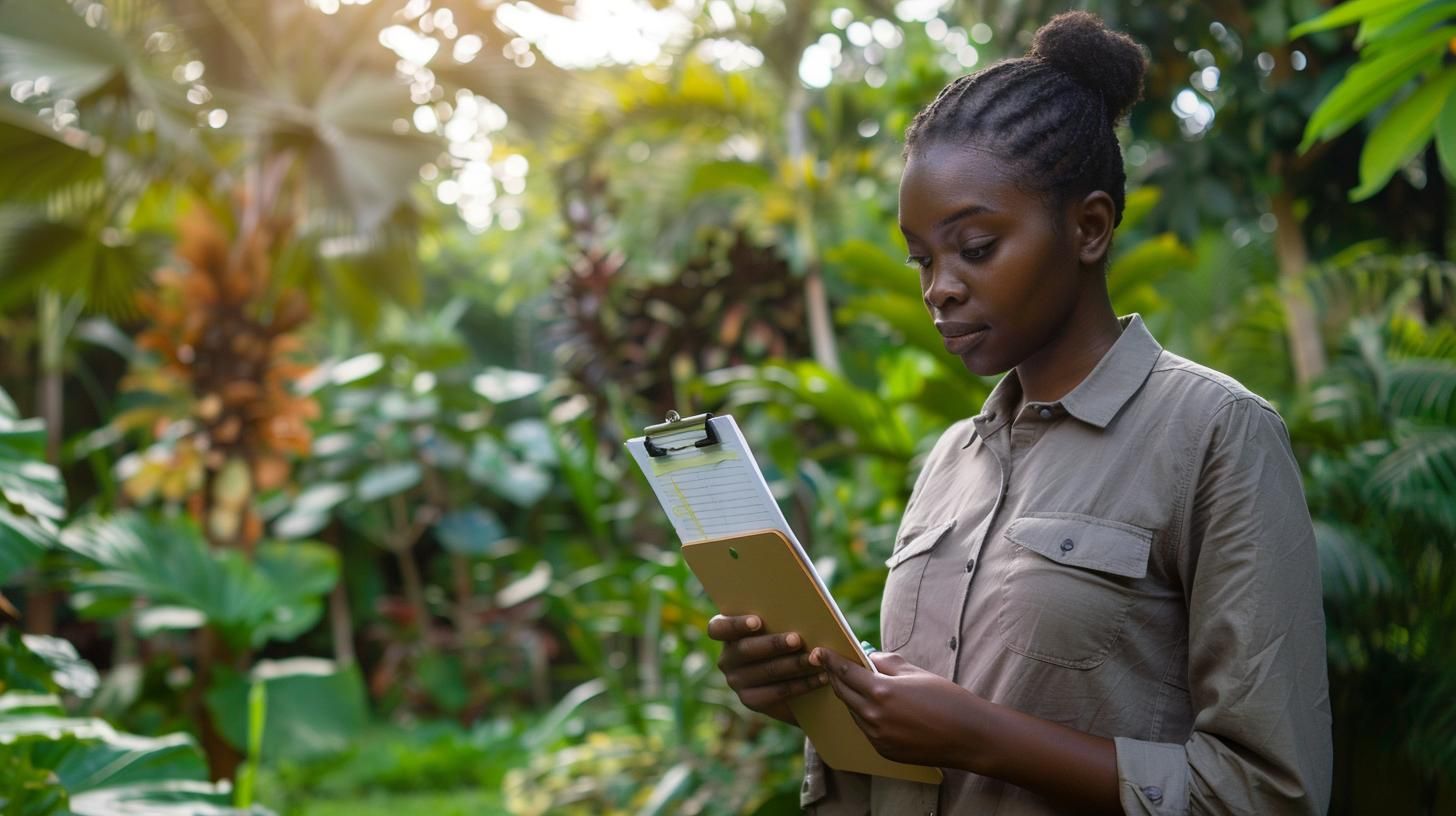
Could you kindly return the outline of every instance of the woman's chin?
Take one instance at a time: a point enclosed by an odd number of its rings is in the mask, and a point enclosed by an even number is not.
[[[1011,369],[1013,366],[993,358],[985,353],[983,349],[978,347],[958,356],[970,374],[982,377],[1000,375]]]

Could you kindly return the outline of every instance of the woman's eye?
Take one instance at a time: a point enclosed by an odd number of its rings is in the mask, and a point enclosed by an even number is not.
[[[981,245],[968,247],[961,250],[960,255],[965,259],[969,261],[974,261],[983,259],[988,256],[993,244],[990,243]]]

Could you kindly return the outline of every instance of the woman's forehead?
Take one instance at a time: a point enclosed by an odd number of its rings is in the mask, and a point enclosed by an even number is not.
[[[902,228],[919,234],[939,227],[941,222],[955,215],[1013,212],[1038,204],[1037,199],[1014,184],[1012,164],[1007,158],[983,149],[949,144],[930,144],[917,149],[908,158],[902,175],[899,193],[900,219]]]

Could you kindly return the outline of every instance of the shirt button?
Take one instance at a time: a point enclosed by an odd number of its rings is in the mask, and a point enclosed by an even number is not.
[[[967,561],[965,566],[965,570],[967,573],[972,572],[974,568],[976,563],[976,559],[972,558]]]
[[[1060,546],[1061,551],[1066,552],[1071,551],[1074,547],[1074,543],[1072,539],[1068,538],[1063,541]]]
[[[957,638],[953,636],[949,639],[948,644],[948,648],[954,652],[957,648],[958,642]]]
[[[1141,789],[1149,800],[1155,804],[1161,801],[1163,797],[1163,792],[1161,788],[1157,786],[1147,786]]]
[[[1052,417],[1053,412],[1051,408],[1047,407],[1042,407],[1039,412],[1040,416],[1044,419],[1048,419]]]

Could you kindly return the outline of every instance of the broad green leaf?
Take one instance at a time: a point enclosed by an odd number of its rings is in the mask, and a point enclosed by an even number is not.
[[[371,502],[409,490],[420,483],[423,474],[418,462],[409,461],[380,464],[363,473],[356,485],[355,494],[360,501]]]
[[[1149,304],[1157,302],[1155,297],[1150,301],[1147,293],[1157,294],[1152,286],[1170,273],[1190,269],[1196,261],[1192,251],[1171,233],[1165,233],[1141,242],[1119,254],[1110,266],[1108,274],[1108,287],[1112,302],[1118,314],[1125,314],[1131,311],[1146,310]]]
[[[1393,174],[1407,161],[1425,146],[1435,130],[1437,118],[1456,90],[1456,68],[1448,68],[1395,107],[1370,135],[1362,150],[1360,162],[1361,185],[1350,193],[1350,201],[1360,201],[1370,197],[1383,188]]]
[[[18,751],[0,751],[0,791],[6,792],[0,800],[8,816],[58,816],[67,812],[68,798],[50,770],[33,765],[28,756],[24,756]]]
[[[685,192],[688,197],[694,197],[706,194],[728,190],[745,190],[754,191],[764,189],[772,180],[771,174],[761,165],[739,161],[716,161],[702,164],[694,168],[691,180]]]
[[[542,375],[533,372],[510,370],[494,367],[490,367],[472,379],[472,388],[478,394],[493,403],[500,404],[535,394],[545,386],[546,380]]]
[[[138,814],[188,814],[221,813],[225,792],[206,782],[207,767],[191,736],[179,733],[154,738],[122,733],[102,719],[64,716],[55,697],[10,690],[0,695],[0,782],[7,783],[0,791],[7,798],[5,813],[41,814],[54,812],[54,803],[66,803],[66,813],[87,816]],[[53,639],[21,639],[8,635],[0,643],[0,663],[44,662],[31,648],[37,647],[54,656],[75,654],[69,643],[63,648]],[[36,770],[44,771],[44,785],[37,782]],[[13,786],[16,779],[22,779],[22,789]]]
[[[1308,33],[1336,28],[1354,23],[1371,16],[1413,9],[1419,6],[1425,0],[1350,0],[1315,18],[1297,25],[1290,30],[1289,36],[1292,40]]]
[[[0,85],[8,89],[20,82],[46,79],[50,92],[58,98],[76,99],[85,96],[125,72],[127,56],[120,44],[103,29],[91,26],[68,4],[47,2],[43,0],[7,0],[0,28]]]
[[[505,430],[505,439],[524,460],[547,467],[554,467],[557,463],[557,455],[550,436],[550,429],[544,421],[534,418],[526,418],[511,423]]]
[[[14,694],[22,691],[48,694],[60,692],[53,667],[40,656],[35,654],[25,643],[25,638],[17,628],[9,627],[0,631],[0,689],[10,692],[9,699],[15,699]]]
[[[946,355],[942,337],[935,328],[922,300],[908,295],[882,293],[848,298],[838,313],[839,322],[846,324],[865,320],[881,323],[901,337],[905,342],[938,357]]]
[[[1117,229],[1124,231],[1135,230],[1145,216],[1152,211],[1162,199],[1162,189],[1155,186],[1144,186],[1130,191],[1126,194],[1122,219]]]
[[[1437,152],[1443,172],[1448,184],[1456,185],[1456,96],[1447,99],[1437,120],[1436,135]]]
[[[77,697],[90,698],[99,686],[99,676],[94,666],[88,661],[82,658],[70,642],[58,637],[38,635],[25,635],[21,637],[25,648],[45,662],[51,670],[51,679],[58,688]]]
[[[520,605],[546,592],[551,583],[552,569],[550,562],[542,560],[537,563],[530,572],[507,585],[496,594],[495,602],[498,607],[506,609]]]
[[[327,525],[335,508],[350,497],[351,491],[347,484],[340,482],[326,482],[308,486],[295,499],[287,511],[271,523],[275,535],[286,540],[295,540],[315,535]],[[313,448],[318,455],[324,442],[316,439]],[[343,436],[348,439],[353,437]]]
[[[348,749],[361,732],[367,720],[367,704],[363,681],[356,667],[341,669],[332,661],[310,658],[293,658],[279,661],[260,660],[249,676],[230,674],[221,679],[207,695],[207,704],[225,738],[241,751],[247,744],[248,693],[253,681],[264,682],[266,705],[261,756],[264,763],[316,759],[340,753]]]
[[[67,527],[61,535],[61,546],[91,563],[76,579],[77,594],[93,604],[111,599],[145,599],[153,604],[196,610],[235,644],[257,647],[270,640],[290,640],[312,626],[321,614],[321,598],[338,578],[337,553],[315,542],[266,542],[258,546],[253,563],[234,550],[211,550],[195,524],[183,518],[155,522],[133,512],[108,517],[87,517]]]
[[[208,620],[201,611],[187,607],[158,605],[144,607],[136,612],[135,623],[138,635],[144,638],[148,638],[163,632],[174,631],[190,631],[204,627]]]
[[[506,531],[498,516],[492,510],[476,506],[446,513],[435,525],[434,532],[446,549],[457,554],[477,556],[490,554],[496,542],[505,537]]]
[[[1308,121],[1298,151],[1305,152],[1316,142],[1335,138],[1389,99],[1416,75],[1439,64],[1447,42],[1456,30],[1443,29],[1414,39],[1404,47],[1382,53],[1370,59],[1357,62],[1321,102]]]
[[[1366,19],[1361,25],[1355,44],[1361,51],[1362,56],[1375,53],[1388,48],[1401,47],[1413,37],[1423,34],[1439,23],[1447,22],[1456,17],[1456,2],[1427,2],[1416,10],[1398,9],[1392,13]]]
[[[825,261],[839,277],[863,289],[896,293],[908,296],[916,296],[919,292],[918,273],[904,262],[904,256],[891,254],[877,245],[861,239],[852,239],[825,252]]]
[[[44,423],[40,419],[22,420],[16,418],[18,412],[8,396],[0,392],[3,402],[0,406],[0,585],[4,585],[32,564],[53,544],[58,531],[58,523],[64,518],[65,490],[59,471],[45,461],[46,433]]]
[[[88,792],[72,797],[70,808],[74,816],[273,816],[273,812],[260,805],[243,808],[233,806],[230,784],[225,781],[216,783],[199,780],[171,780],[112,787]]]

